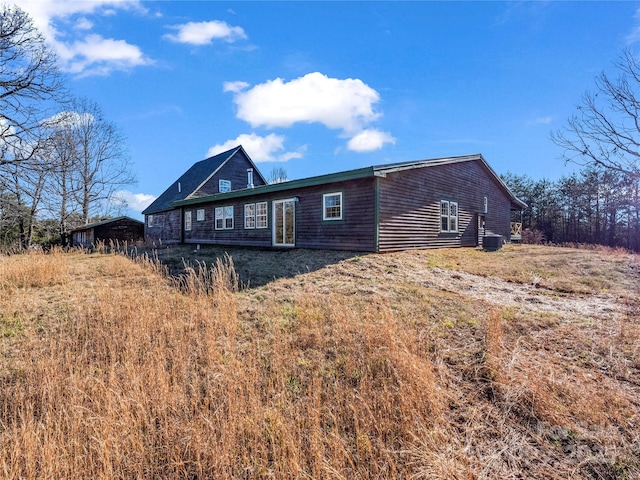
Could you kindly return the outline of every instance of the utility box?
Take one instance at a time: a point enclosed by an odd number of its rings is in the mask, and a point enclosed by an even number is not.
[[[493,235],[487,235],[483,236],[483,249],[487,251],[495,251],[501,249],[503,244],[503,235],[491,234]]]

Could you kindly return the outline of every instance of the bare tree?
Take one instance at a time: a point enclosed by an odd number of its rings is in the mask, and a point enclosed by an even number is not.
[[[280,183],[284,182],[288,180],[288,176],[286,170],[282,167],[273,167],[270,173],[269,178],[269,183],[271,184]]]
[[[43,154],[47,158],[50,168],[49,181],[46,188],[47,210],[57,220],[59,236],[62,244],[66,246],[70,229],[78,225],[74,225],[71,219],[79,219],[78,210],[75,200],[73,179],[77,157],[77,153],[72,124],[64,119],[65,115],[55,117],[50,124],[52,132],[47,141]]]
[[[76,194],[76,199],[80,205],[83,221],[87,224],[93,212],[104,211],[109,208],[109,202],[119,188],[135,183],[135,179],[129,168],[129,160],[125,145],[124,137],[114,125],[106,119],[101,108],[93,101],[86,99],[81,99],[74,102],[74,111],[78,118],[73,128],[77,154],[76,179],[77,183]]]
[[[129,163],[124,138],[117,128],[107,120],[98,104],[86,98],[70,101],[72,109],[61,113],[50,119],[48,123],[52,132],[46,150],[52,170],[53,178],[51,187],[54,194],[53,203],[57,206],[62,236],[67,232],[65,218],[78,211],[84,224],[89,223],[92,218],[104,215],[118,208],[121,204],[116,194],[121,187],[133,184],[135,179],[129,168]]]
[[[0,166],[10,163],[17,163],[31,158],[38,149],[42,120],[50,115],[46,112],[58,98],[63,90],[62,80],[56,65],[56,56],[46,47],[44,39],[27,14],[17,7],[4,4],[0,6]]]
[[[564,149],[563,155],[566,160],[582,165],[600,167],[618,172],[634,178],[640,178],[640,63],[630,50],[626,50],[614,65],[620,74],[614,81],[604,71],[595,79],[596,93],[588,92],[583,95],[582,102],[577,107],[577,112],[570,117],[565,127],[551,135],[552,141]]]

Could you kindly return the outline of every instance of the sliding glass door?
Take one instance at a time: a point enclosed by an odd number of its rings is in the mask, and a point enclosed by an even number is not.
[[[295,203],[294,199],[288,199],[282,200],[273,201],[273,246],[295,246]]]

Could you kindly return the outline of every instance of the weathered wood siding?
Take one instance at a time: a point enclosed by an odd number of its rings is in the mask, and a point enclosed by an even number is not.
[[[84,229],[75,230],[72,235],[72,245],[77,246],[90,247],[99,241],[110,242],[108,241],[129,242],[141,241],[144,237],[144,224],[131,219],[123,218],[99,225],[90,226]]]
[[[145,215],[145,240],[148,242],[156,242],[166,244],[180,243],[182,240],[182,217],[180,208],[153,214],[153,221],[151,226],[149,226],[149,215]]]
[[[508,240],[510,231],[510,199],[498,183],[480,161],[465,162],[405,170],[388,173],[386,178],[379,178],[379,251],[419,248],[473,246],[477,245],[477,216],[484,211],[484,196],[488,201],[488,210],[485,216],[486,233],[502,234]],[[458,201],[459,215],[458,233],[441,233],[440,228],[440,200]]]
[[[318,248],[365,251],[375,251],[375,195],[374,178],[359,179],[312,187],[306,189],[298,195],[300,199],[296,206],[296,246],[304,248]],[[343,196],[343,220],[323,221],[323,194],[341,192]]]
[[[375,213],[374,178],[367,178],[302,188],[262,195],[250,196],[225,202],[207,203],[185,207],[183,212],[192,211],[192,230],[184,232],[184,243],[192,243],[272,247],[273,224],[272,201],[298,197],[295,207],[295,246],[301,248],[321,248],[347,250],[375,251]],[[244,208],[245,204],[267,201],[268,217],[268,229],[244,229]],[[343,219],[336,221],[323,221],[323,193],[343,192]],[[234,230],[215,230],[215,207],[234,206]],[[197,210],[204,208],[204,221],[197,221]]]
[[[99,225],[94,228],[94,233],[95,241],[105,241],[114,240],[131,242],[140,241],[144,239],[144,226],[142,223],[127,219],[124,219],[102,225]]]
[[[186,212],[191,212],[192,218],[192,231],[184,231],[184,243],[218,244],[224,245],[263,247],[271,247],[271,205],[269,201],[268,205],[267,228],[249,229],[244,229],[244,204],[254,203],[267,200],[254,196],[220,202],[199,204],[183,208],[183,219]],[[234,206],[234,222],[233,229],[221,230],[215,230],[215,207]],[[199,209],[204,209],[204,220],[197,221],[197,213]]]
[[[203,186],[192,195],[194,197],[204,196],[219,193],[219,180],[229,180],[231,183],[231,190],[239,190],[247,188],[247,169],[254,167],[243,153],[239,151],[230,159],[224,164],[220,168]],[[256,170],[254,168],[253,181],[254,186],[258,186],[266,184],[261,179]]]

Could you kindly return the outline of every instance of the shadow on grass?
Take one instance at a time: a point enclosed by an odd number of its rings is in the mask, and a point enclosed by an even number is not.
[[[197,250],[194,245],[173,245],[155,249],[149,248],[136,248],[139,255],[146,253],[153,257],[157,251],[157,259],[168,268],[170,275],[177,276],[184,272],[185,264],[193,266],[203,262],[208,266],[214,265],[218,258],[223,258],[228,254],[232,260],[242,288],[256,288],[267,284],[275,279],[288,278],[318,270],[328,265],[335,264],[346,259],[368,254],[364,252],[305,249],[263,249],[248,247],[229,247],[214,245],[203,245]]]

